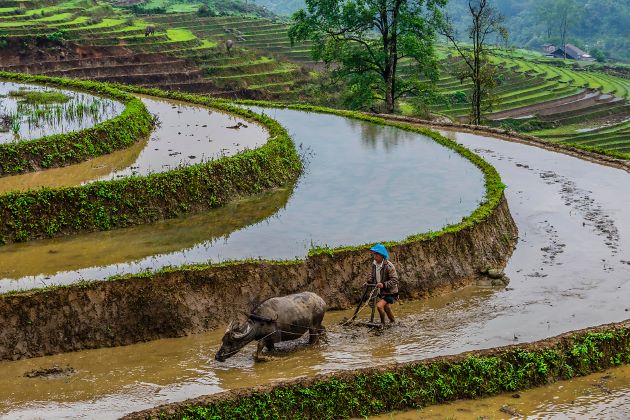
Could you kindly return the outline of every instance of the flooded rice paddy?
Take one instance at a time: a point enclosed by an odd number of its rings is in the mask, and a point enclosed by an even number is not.
[[[0,143],[4,143],[34,139],[45,136],[81,130],[90,127],[119,115],[124,109],[124,105],[117,101],[67,89],[60,89],[43,86],[27,85],[0,80]],[[54,100],[47,103],[28,103],[23,96],[30,92],[61,93],[60,100]]]
[[[474,210],[484,195],[483,178],[479,169],[452,151],[421,135],[330,115],[271,109],[262,111],[284,124],[307,159],[305,172],[286,204],[278,208],[276,198],[268,198],[271,202],[260,201],[260,212],[250,211],[235,216],[240,222],[230,230],[218,230],[202,221],[202,215],[136,228],[10,245],[0,248],[0,292],[103,278],[118,274],[157,270],[163,267],[248,258],[289,259],[304,257],[313,245],[339,246],[366,243],[376,240],[400,240],[411,234],[440,229],[444,225],[457,222]],[[200,139],[188,134],[198,133],[203,140],[208,134],[187,121],[188,132],[180,125],[164,136],[172,145],[159,147],[176,150],[179,139],[175,134],[181,132],[192,147]],[[158,131],[164,129],[174,109],[165,101],[150,100],[164,104],[161,108],[147,105],[164,121]],[[179,232],[193,232],[175,235],[187,238],[180,249],[175,244],[167,249],[163,244],[171,240],[173,229]],[[227,210],[209,211],[204,220],[217,222]],[[236,147],[236,142],[229,132],[221,147]],[[207,116],[196,114],[197,124],[206,124]],[[109,249],[117,249],[114,254],[101,256]],[[270,217],[269,206],[279,209]],[[183,112],[175,114],[174,119],[187,114]],[[153,148],[150,141],[144,150]]]
[[[430,406],[418,411],[399,412],[381,416],[370,417],[371,420],[380,420],[453,419],[490,419],[533,418],[556,419],[589,419],[627,420],[630,416],[630,365],[624,365],[605,372],[555,383],[538,388],[516,393],[512,393],[476,400],[464,400],[442,405]]]
[[[506,270],[511,282],[507,288],[470,287],[442,297],[394,305],[400,323],[378,335],[337,325],[352,311],[330,312],[325,320],[329,330],[329,343],[312,347],[285,345],[267,363],[252,363],[253,344],[223,364],[212,359],[219,346],[222,331],[115,348],[92,350],[0,364],[0,414],[13,418],[91,417],[97,411],[100,418],[112,418],[135,410],[215,392],[320,373],[423,358],[540,339],[570,330],[627,319],[630,308],[630,196],[623,191],[630,178],[629,173],[537,148],[474,135],[457,133],[448,135],[476,151],[497,168],[508,187],[506,195],[520,232],[519,244]],[[277,200],[275,207],[282,207],[273,217],[214,240],[211,244],[193,245],[182,253],[164,252],[143,260],[131,254],[120,264],[89,268],[91,275],[131,269],[140,262],[162,264],[239,257],[238,250],[253,252],[269,251],[270,257],[286,256],[319,241],[311,232],[324,232],[328,245],[359,243],[398,238],[444,224],[455,211],[472,211],[483,192],[479,171],[447,152],[441,163],[432,149],[408,149],[429,142],[394,129],[376,127],[336,117],[288,111],[265,110],[286,125],[310,158],[306,173],[285,204]],[[62,281],[84,271],[58,266],[49,270],[44,264],[16,280],[4,280],[5,289],[22,287],[37,279]],[[25,373],[55,365],[74,368],[72,373],[51,378],[26,378]],[[51,247],[52,241],[0,249],[0,259],[12,253],[15,260],[31,246]],[[70,266],[91,264],[78,251],[85,243],[66,256]],[[47,279],[32,273],[48,269]],[[65,241],[60,241],[54,251],[62,253]],[[439,197],[439,192],[451,192],[455,197]],[[394,195],[382,200],[383,189]],[[298,233],[286,236],[283,231],[296,229]],[[627,380],[619,392],[628,394]],[[301,133],[314,135],[309,143]],[[29,271],[18,266],[16,273]],[[31,257],[28,265],[38,264]]]
[[[151,114],[157,116],[157,126],[147,140],[139,142],[131,147],[81,163],[67,167],[0,178],[0,193],[18,190],[34,189],[44,187],[60,187],[78,185],[92,181],[118,179],[123,177],[163,172],[208,161],[219,157],[233,155],[244,150],[256,148],[265,143],[267,139],[267,132],[262,126],[232,115],[175,101],[166,101],[143,98],[143,102]]]

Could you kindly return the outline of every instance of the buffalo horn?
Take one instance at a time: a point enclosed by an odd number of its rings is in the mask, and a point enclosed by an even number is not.
[[[250,323],[246,323],[246,326],[245,331],[241,332],[234,331],[232,334],[233,334],[233,338],[239,340],[237,339],[241,339],[244,337],[250,332],[251,328]]]

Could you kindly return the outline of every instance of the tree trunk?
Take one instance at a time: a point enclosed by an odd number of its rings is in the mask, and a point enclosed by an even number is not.
[[[475,15],[473,24],[475,29],[474,31],[473,44],[473,68],[473,86],[472,123],[479,126],[481,118],[481,75],[480,68],[481,64],[480,62],[481,48],[482,48],[480,39],[481,35],[481,16],[483,12],[483,8],[480,8],[479,13]]]
[[[389,73],[385,79],[386,89],[385,99],[386,105],[386,112],[391,114],[394,113],[395,108],[394,93],[394,77]]]
[[[566,46],[566,35],[567,27],[568,11],[565,10],[565,13],[563,17],[563,21],[561,25],[561,39],[562,47],[564,55],[564,59],[565,61],[567,57]]]

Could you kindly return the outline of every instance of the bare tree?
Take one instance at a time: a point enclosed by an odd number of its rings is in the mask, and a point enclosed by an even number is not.
[[[464,65],[460,75],[461,80],[468,78],[474,83],[471,97],[471,122],[477,125],[481,124],[482,106],[484,99],[490,97],[492,89],[496,86],[495,70],[489,61],[486,51],[486,45],[492,36],[498,36],[505,40],[508,36],[508,31],[503,25],[504,17],[494,8],[488,4],[488,0],[468,0],[468,6],[472,21],[468,29],[468,37],[472,42],[472,51],[464,46],[457,38],[457,34],[450,19],[447,17],[445,25],[442,32],[453,45],[463,60]]]
[[[558,3],[557,4],[559,19],[559,26],[561,41],[562,48],[564,52],[564,59],[566,60],[567,56],[566,47],[567,42],[566,41],[567,34],[569,27],[573,22],[573,10],[575,10],[576,6],[575,2],[572,0],[566,0]]]

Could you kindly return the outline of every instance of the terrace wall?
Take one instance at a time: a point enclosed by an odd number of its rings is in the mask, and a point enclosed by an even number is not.
[[[332,309],[346,308],[354,304],[370,266],[370,254],[364,250],[352,249],[312,255],[303,261],[285,262],[246,262],[209,266],[197,266],[129,277],[122,279],[82,284],[0,296],[0,359],[14,360],[85,349],[123,345],[160,338],[181,336],[213,329],[250,308],[252,304],[270,297],[308,290],[320,294]],[[447,232],[432,238],[399,244],[390,248],[391,259],[397,266],[401,279],[401,294],[403,298],[420,297],[471,284],[489,268],[503,268],[515,245],[517,229],[509,211],[507,202],[503,196],[500,202],[484,220],[456,232]]]

